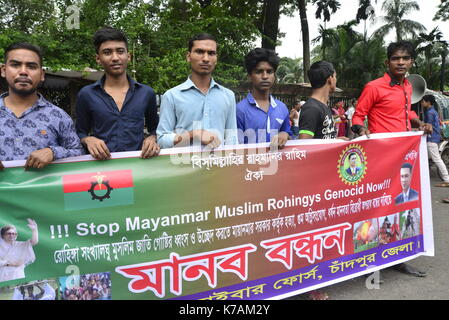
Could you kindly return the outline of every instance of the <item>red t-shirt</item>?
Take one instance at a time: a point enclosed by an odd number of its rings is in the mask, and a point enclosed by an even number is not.
[[[364,125],[365,116],[368,116],[368,125],[371,133],[396,132],[411,131],[411,125],[410,120],[418,117],[416,113],[411,110],[411,106],[412,86],[409,81],[405,78],[403,85],[393,84],[391,78],[387,72],[383,77],[379,78],[368,83],[363,90],[361,95],[358,100],[355,112],[352,121],[353,125]]]

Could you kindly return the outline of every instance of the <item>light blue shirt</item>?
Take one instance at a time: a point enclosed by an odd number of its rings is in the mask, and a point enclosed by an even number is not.
[[[188,77],[187,81],[167,91],[162,97],[160,111],[160,119],[157,131],[158,142],[161,148],[170,148],[174,147],[174,140],[176,135],[188,131],[196,129],[203,129],[217,134],[221,142],[228,145],[234,145],[238,143],[237,132],[235,95],[232,91],[218,84],[212,78],[208,92],[204,95]]]

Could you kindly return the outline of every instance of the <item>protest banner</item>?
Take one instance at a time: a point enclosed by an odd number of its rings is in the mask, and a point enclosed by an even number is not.
[[[187,148],[163,150],[160,156],[146,160],[138,158],[139,152],[117,154],[110,161],[95,161],[87,156],[58,161],[42,170],[23,170],[19,162],[4,163],[7,168],[0,175],[0,226],[13,225],[17,231],[17,243],[27,242],[33,234],[26,219],[36,220],[40,241],[15,261],[10,246],[2,238],[0,246],[0,286],[14,292],[16,297],[21,284],[52,279],[58,284],[59,298],[68,299],[86,291],[85,286],[95,287],[94,298],[113,299],[203,299],[208,300],[279,299],[342,281],[424,255],[434,255],[428,164],[425,137],[418,133],[374,134],[371,138],[349,141],[290,141],[285,149],[272,151],[264,144],[222,148],[213,152]],[[30,250],[33,254],[20,277],[14,271]],[[418,194],[413,198],[411,190],[405,200],[400,195],[409,187]]]

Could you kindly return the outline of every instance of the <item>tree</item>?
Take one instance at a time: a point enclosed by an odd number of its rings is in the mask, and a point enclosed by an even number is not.
[[[307,13],[306,6],[307,0],[297,0],[297,3],[299,10],[301,22],[301,27],[303,50],[303,77],[305,82],[309,82],[307,72],[310,68],[310,44],[309,31],[307,17]]]
[[[412,11],[421,9],[416,1],[406,0],[385,0],[382,5],[382,10],[385,11],[386,15],[378,18],[384,25],[377,30],[376,29],[377,36],[383,37],[387,35],[390,31],[394,30],[396,34],[396,41],[404,40],[407,35],[414,37],[418,37],[418,32],[424,32],[426,29],[421,23],[404,18]]]
[[[360,20],[366,20],[371,16],[374,14],[374,8],[372,7],[371,0],[359,0],[359,7],[357,12],[356,17],[357,22],[360,22]],[[375,0],[376,2],[377,4],[377,0]]]
[[[160,94],[184,80],[190,72],[185,58],[188,40],[195,34],[206,31],[216,37],[219,45],[219,63],[213,78],[227,86],[237,86],[244,77],[243,62],[245,54],[253,47],[255,42],[260,35],[260,18],[262,7],[261,0],[206,0],[202,1],[172,0],[117,0],[113,1],[93,0],[0,0],[0,50],[13,42],[26,40],[41,46],[44,51],[44,65],[54,70],[65,69],[82,70],[86,67],[97,68],[92,40],[93,34],[100,28],[107,25],[121,29],[126,33],[132,57],[130,68],[138,81],[151,85]],[[68,8],[74,5],[78,7],[80,16],[78,28],[68,29],[65,22],[69,15]]]
[[[416,49],[418,56],[416,63],[416,72],[423,76],[426,80],[428,86],[435,89],[439,87],[442,92],[444,90],[445,76],[446,71],[445,69],[445,65],[447,54],[447,48],[448,50],[447,42],[442,40],[443,34],[437,26],[429,33],[420,33],[419,37],[417,41]]]
[[[321,19],[323,14],[323,18],[324,22],[329,21],[330,21],[331,14],[333,14],[339,9],[341,5],[339,1],[337,0],[312,0],[312,1],[317,7],[317,9],[315,15],[317,19]]]
[[[317,43],[321,41],[321,46],[320,46],[322,53],[322,59],[325,60],[327,59],[326,54],[326,48],[333,45],[333,43],[335,40],[339,41],[336,38],[335,33],[333,29],[327,29],[322,25],[320,23],[319,28],[319,36],[313,39],[312,38],[312,43]]]
[[[280,13],[280,9],[281,1],[279,0],[264,0],[263,20],[262,41],[262,47],[268,49],[275,50],[278,34],[278,26]]]
[[[438,6],[439,9],[438,10],[433,19],[434,20],[438,20],[445,21],[449,20],[449,1],[445,0],[441,0],[441,2]]]
[[[302,62],[302,58],[293,59],[288,57],[282,57],[279,64],[276,74],[279,83],[301,83],[303,75]]]
[[[331,13],[335,13],[340,6],[341,6],[338,0],[311,0],[317,5],[317,9],[315,15],[317,19],[321,19],[323,15],[324,26],[320,24],[319,28],[320,36],[312,40],[312,42],[318,42],[320,39],[322,42],[321,46],[323,53],[323,59],[326,59],[326,48],[329,44],[331,34],[326,30],[326,22],[330,21]]]
[[[333,63],[337,73],[338,84],[336,85],[347,88],[361,88],[369,81],[379,76],[384,72],[385,50],[383,43],[383,39],[375,36],[367,37],[367,35],[356,32],[353,28],[358,22],[354,20],[331,29],[327,29],[329,42],[326,53],[327,60]],[[314,60],[322,59],[321,55],[322,51],[321,46],[317,46],[314,50],[316,54]]]

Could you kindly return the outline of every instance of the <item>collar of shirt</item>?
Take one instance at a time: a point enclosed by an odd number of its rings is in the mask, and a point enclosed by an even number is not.
[[[409,197],[410,188],[409,190],[408,188],[407,192],[403,192],[404,201],[407,201]]]
[[[38,94],[38,100],[34,103],[32,107],[26,110],[25,111],[21,116],[22,117],[38,108],[48,106],[48,102],[40,93],[36,93]],[[6,92],[0,95],[0,110],[4,110],[10,114],[15,116],[13,112],[5,105],[4,100],[9,94],[10,93]]]
[[[181,91],[185,91],[193,88],[201,92],[194,83],[191,79],[190,75],[187,80],[183,83],[181,85],[180,89]],[[221,86],[217,83],[215,82],[213,78],[211,78],[210,87],[209,85],[209,90],[214,87],[219,88],[220,90]]]
[[[129,83],[129,87],[131,91],[134,91],[136,87],[140,87],[142,85],[133,79],[127,74],[127,78]],[[97,88],[101,88],[103,91],[104,89],[104,85],[106,78],[106,77],[104,74],[103,77],[94,83],[94,87]]]
[[[249,104],[254,105],[258,108],[262,110],[258,104],[257,103],[257,102],[252,95],[251,92],[249,92],[246,98],[248,100]],[[271,94],[270,97],[270,106],[274,108],[278,107],[277,106],[277,102],[276,104],[275,100]]]
[[[390,87],[393,87],[397,85],[397,86],[401,86],[399,81],[391,76],[388,72],[386,72],[383,77],[387,83],[388,83]],[[411,85],[406,77],[405,79],[404,77],[404,87],[410,85]]]

